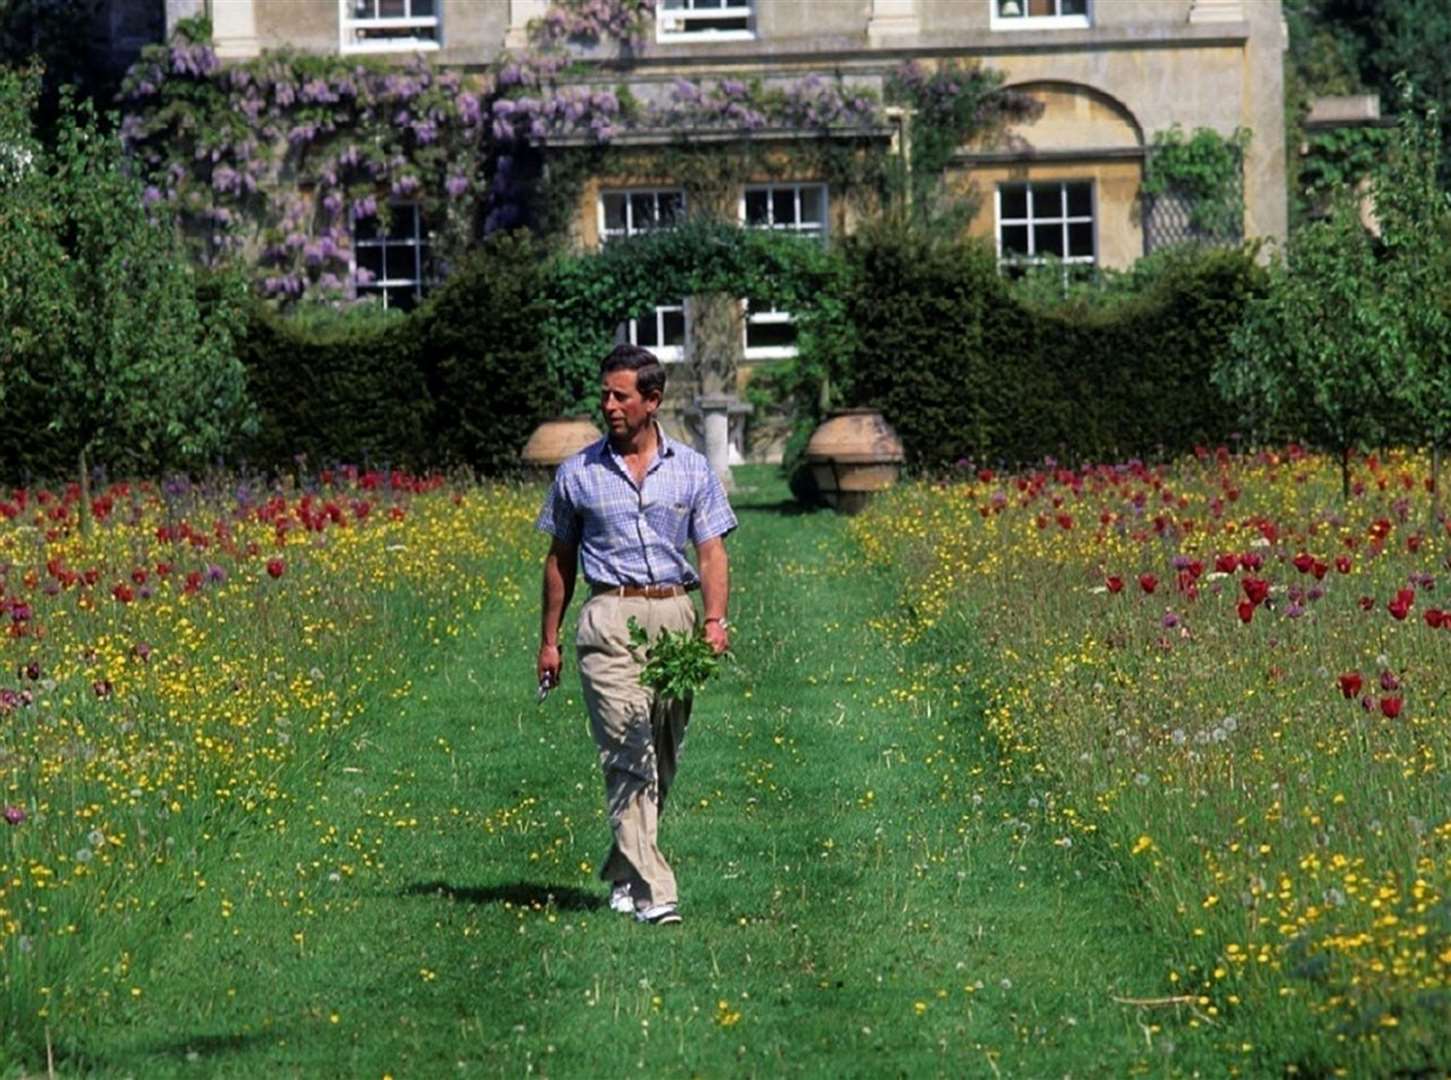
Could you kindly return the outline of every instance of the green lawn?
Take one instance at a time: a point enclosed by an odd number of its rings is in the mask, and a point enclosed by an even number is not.
[[[358,720],[344,750],[314,769],[315,787],[287,826],[245,833],[201,870],[207,884],[169,917],[164,931],[117,960],[132,993],[56,1035],[60,1072],[120,1076],[664,1076],[1087,1076],[1223,1074],[1223,1031],[1158,1028],[1187,1018],[1177,1010],[1118,1003],[1165,994],[1165,966],[1117,880],[1103,870],[1090,843],[1063,849],[1035,827],[1035,789],[996,774],[972,704],[922,673],[934,656],[904,654],[871,627],[894,604],[894,580],[862,570],[835,515],[796,513],[771,470],[742,470],[741,529],[732,542],[737,661],[698,703],[662,840],[680,879],[684,926],[650,929],[609,911],[593,872],[608,843],[599,781],[572,666],[563,689],[537,707],[532,672],[537,616],[529,586],[523,604],[486,611],[471,631],[416,659],[412,694]]]

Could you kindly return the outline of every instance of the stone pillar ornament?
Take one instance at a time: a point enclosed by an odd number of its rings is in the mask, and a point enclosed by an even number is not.
[[[917,0],[871,0],[870,11],[867,27],[867,35],[870,43],[877,44],[885,39],[915,36],[921,33],[920,15],[917,9]]]
[[[1188,21],[1193,24],[1232,22],[1244,21],[1246,17],[1243,0],[1196,0],[1190,11]]]
[[[212,23],[214,49],[219,59],[254,59],[259,53],[260,45],[256,32],[255,10],[253,0],[210,0],[210,12]]]
[[[509,23],[504,42],[505,47],[511,49],[522,49],[529,45],[528,25],[531,21],[543,18],[547,10],[549,0],[507,0],[509,7]]]

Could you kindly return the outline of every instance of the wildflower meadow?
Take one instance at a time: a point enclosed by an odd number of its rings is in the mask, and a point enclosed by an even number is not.
[[[1210,451],[1170,464],[959,472],[902,486],[853,519],[795,508],[772,469],[739,469],[731,612],[734,653],[701,693],[661,837],[681,878],[683,927],[645,928],[608,910],[596,872],[609,835],[574,671],[541,703],[533,679],[541,487],[345,468],[265,483],[233,477],[102,486],[7,491],[0,501],[2,806],[0,1075],[591,1076],[622,1069],[676,1076],[1370,1075],[1445,1068],[1451,929],[1445,799],[1448,534],[1431,507],[1427,461],[1398,455],[1354,458],[1347,500],[1338,463],[1293,449],[1245,456]]]
[[[1353,1065],[1352,1073],[1445,1068],[1451,989],[1451,822],[1448,818],[1448,692],[1451,688],[1451,528],[1432,509],[1429,461],[1395,454],[1358,458],[1343,501],[1339,463],[1293,449],[1241,458],[1207,451],[1171,466],[1049,467],[1010,477],[976,470],[954,484],[909,486],[854,524],[852,533],[876,562],[910,570],[902,611],[879,624],[888,635],[933,641],[945,657],[938,670],[961,693],[982,696],[984,731],[1006,777],[1035,791],[1035,827],[1064,848],[1087,841],[1102,847],[1157,938],[1165,976],[1155,1004],[1191,1027],[1249,1030],[1244,1049],[1276,1072],[1323,1074]]]
[[[516,492],[453,488],[440,478],[346,470],[322,475],[308,490],[272,490],[245,482],[117,484],[95,495],[83,526],[80,489],[12,491],[0,505],[4,677],[0,684],[0,755],[7,846],[0,853],[0,947],[4,954],[4,1032],[11,1045],[51,1040],[75,1011],[141,996],[130,958],[179,904],[210,900],[203,851],[250,829],[284,835],[301,827],[299,801],[310,779],[368,704],[406,694],[414,675],[402,661],[410,648],[448,638],[484,603],[517,599],[520,583],[511,573],[532,521],[532,507]],[[360,838],[339,837],[315,875],[347,877],[371,858]]]

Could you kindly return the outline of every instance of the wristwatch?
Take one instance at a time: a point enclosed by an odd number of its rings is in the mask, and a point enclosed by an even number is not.
[[[728,630],[730,625],[727,619],[723,617],[709,617],[703,620],[704,624],[708,624],[714,622],[719,623],[722,630]]]

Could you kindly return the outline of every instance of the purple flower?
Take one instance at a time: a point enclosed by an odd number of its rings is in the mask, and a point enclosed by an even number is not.
[[[457,198],[463,195],[469,189],[469,181],[466,177],[455,175],[450,175],[445,182],[445,188],[450,197]]]
[[[1174,611],[1166,611],[1161,620],[1161,625],[1166,629],[1172,629],[1180,625],[1180,621],[1179,617]]]
[[[142,201],[143,206],[149,208],[162,201],[162,192],[156,187],[153,185],[146,187],[143,192]]]
[[[23,808],[17,805],[9,804],[4,807],[3,816],[6,823],[12,826],[16,826],[21,824],[27,820],[27,813]]]
[[[460,121],[466,126],[472,126],[477,124],[481,117],[480,101],[475,94],[464,92],[457,97],[457,108]]]

